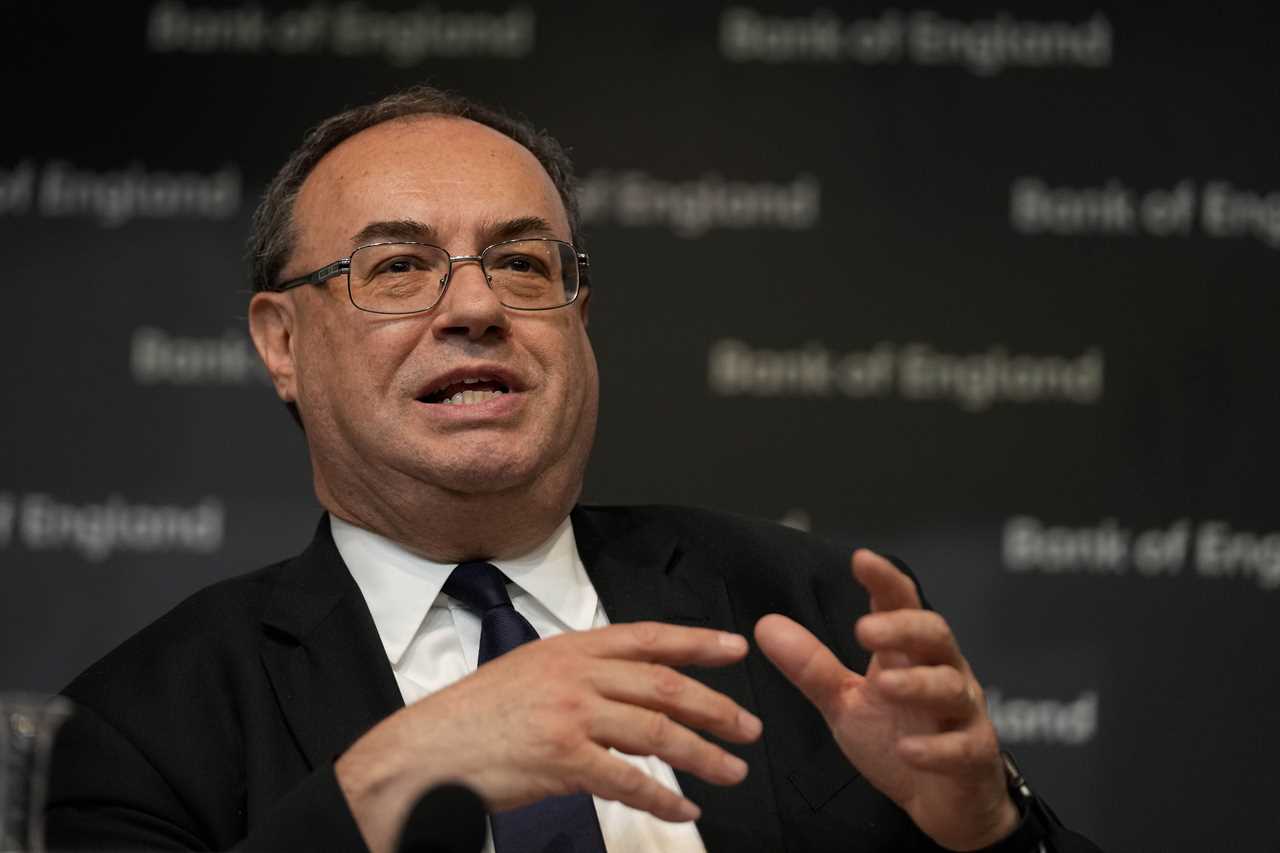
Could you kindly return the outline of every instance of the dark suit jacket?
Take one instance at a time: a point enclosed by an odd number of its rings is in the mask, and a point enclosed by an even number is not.
[[[363,850],[362,840],[335,780],[332,761],[365,731],[403,703],[365,601],[343,563],[324,519],[307,551],[292,559],[202,590],[77,677],[65,692],[79,708],[56,742],[48,818],[50,847],[296,850]],[[578,508],[572,517],[580,554],[612,623],[649,619],[737,631],[750,637],[755,621],[768,612],[785,612],[811,629],[851,667],[864,671],[868,656],[853,640],[851,625],[869,606],[865,595],[849,575],[848,554],[787,528],[710,512],[669,508]],[[725,789],[677,772],[684,793],[704,809],[698,827],[709,852],[937,850],[898,808],[863,780],[837,749],[821,717],[754,647],[744,664],[688,672],[762,717],[765,734],[756,744],[729,747],[752,766],[744,783]]]

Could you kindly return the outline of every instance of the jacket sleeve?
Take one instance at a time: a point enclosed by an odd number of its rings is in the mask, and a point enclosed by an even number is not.
[[[232,849],[247,851],[321,850],[363,851],[367,849],[339,787],[331,763],[316,769],[273,805],[242,838],[233,838],[224,817],[211,814],[199,804],[184,800],[149,757],[121,731],[91,709],[80,704],[56,740],[51,769],[49,800],[45,812],[47,845],[51,850],[106,849],[190,850],[197,851]]]

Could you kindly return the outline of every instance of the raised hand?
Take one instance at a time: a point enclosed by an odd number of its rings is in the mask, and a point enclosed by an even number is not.
[[[843,752],[869,782],[901,806],[922,831],[944,847],[958,851],[984,848],[1013,832],[1019,815],[1008,795],[995,732],[980,687],[943,617],[922,608],[914,583],[887,560],[863,548],[853,554],[853,576],[870,593],[871,613],[859,619],[855,627],[857,640],[874,655],[865,676],[847,669],[826,646],[800,625],[776,613],[763,617],[756,626],[755,637],[767,657],[819,708]]]
[[[692,731],[698,728],[730,742],[750,742],[761,733],[761,721],[728,698],[671,668],[688,665],[721,666],[742,660],[748,647],[740,635],[649,622],[620,624],[601,629],[563,634],[524,645],[479,667],[475,673],[387,718],[354,744],[336,763],[338,781],[373,853],[390,849],[402,817],[421,790],[446,780],[462,781],[476,790],[496,812],[551,796],[582,791],[625,803],[671,822],[697,819],[698,807],[608,750],[658,757],[713,784],[735,784],[747,775],[746,763]]]

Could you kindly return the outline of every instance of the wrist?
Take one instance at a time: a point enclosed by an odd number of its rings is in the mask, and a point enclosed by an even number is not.
[[[401,825],[413,802],[431,784],[431,780],[417,777],[424,775],[405,760],[410,750],[393,748],[397,738],[386,728],[394,728],[394,715],[376,726],[350,746],[334,763],[334,773],[340,790],[370,851],[374,853],[393,850]]]
[[[988,817],[984,822],[988,828],[979,834],[971,836],[962,847],[951,848],[957,853],[1005,853],[1004,841],[1012,836],[1020,829],[1024,814],[1012,798],[1006,793],[1003,798],[992,806]]]
[[[1003,798],[998,807],[993,829],[975,850],[983,851],[997,845],[1014,834],[1021,824],[1024,814],[1007,793]]]
[[[1012,835],[1021,823],[1023,816],[1022,812],[1010,797],[1006,795],[1001,803],[997,828],[987,842],[987,846],[994,844]]]
[[[1053,827],[1058,825],[1056,818],[1043,802],[1038,799],[1026,782],[1009,752],[1001,752],[1008,792],[1006,799],[1017,815],[1017,819],[1012,829],[1002,836],[993,839],[987,847],[979,848],[971,853],[1043,853],[1046,848],[1044,842],[1050,837]]]

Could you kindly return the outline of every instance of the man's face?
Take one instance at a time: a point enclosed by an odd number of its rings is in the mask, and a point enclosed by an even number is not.
[[[576,493],[594,434],[598,396],[596,364],[586,332],[586,291],[574,305],[544,312],[503,308],[476,263],[457,263],[445,294],[429,312],[404,316],[377,315],[359,310],[348,299],[345,276],[334,277],[324,287],[304,286],[283,294],[292,327],[286,375],[275,377],[281,396],[297,401],[305,424],[319,489],[412,488],[418,482],[453,492],[490,493],[522,488],[550,474]],[[285,269],[285,277],[301,275],[351,253],[360,243],[413,238],[387,229],[426,229],[417,239],[437,244],[453,255],[474,255],[498,240],[520,237],[571,239],[565,209],[549,176],[529,151],[497,131],[464,119],[417,116],[381,124],[357,134],[326,155],[304,183],[294,210],[298,246]],[[440,401],[473,380],[487,392],[462,395],[468,402]]]

